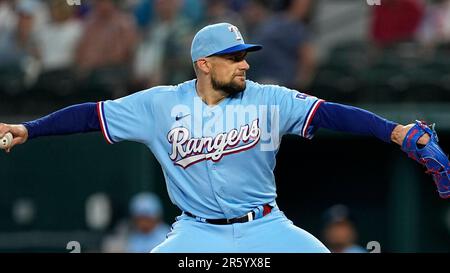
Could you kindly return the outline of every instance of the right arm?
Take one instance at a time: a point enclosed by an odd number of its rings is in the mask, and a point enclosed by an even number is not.
[[[109,144],[127,140],[148,144],[153,138],[155,123],[153,119],[152,100],[153,102],[153,90],[165,89],[168,87],[157,87],[142,91],[114,100],[102,101],[98,103],[85,103],[71,106],[60,110],[42,118],[16,125],[0,124],[0,138],[9,132],[14,136],[13,141],[10,147],[5,151],[9,152],[16,145],[25,143],[27,140],[43,136],[65,135],[88,132],[101,131]]]
[[[23,124],[0,124],[0,139],[9,131],[13,136],[13,141],[10,147],[5,151],[9,153],[12,148],[16,145],[25,143],[27,140],[43,136],[61,135],[65,135],[88,132],[99,131],[100,127],[96,103],[84,103],[82,104],[74,105],[60,110],[39,119],[22,123]]]

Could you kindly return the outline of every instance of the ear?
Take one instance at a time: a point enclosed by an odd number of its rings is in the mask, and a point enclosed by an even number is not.
[[[201,59],[196,62],[198,70],[205,74],[209,74],[210,73],[211,65],[209,62],[204,59]]]

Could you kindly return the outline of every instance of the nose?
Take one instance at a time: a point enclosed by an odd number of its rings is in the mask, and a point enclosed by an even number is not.
[[[246,60],[243,60],[241,63],[239,68],[242,70],[246,70],[245,71],[249,69],[250,67],[250,66]]]

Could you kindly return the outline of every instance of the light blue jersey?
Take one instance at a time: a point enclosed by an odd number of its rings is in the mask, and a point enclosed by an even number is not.
[[[196,79],[175,86],[159,86],[116,100],[100,102],[98,107],[102,130],[107,142],[113,143],[125,140],[136,141],[145,144],[153,153],[163,168],[168,192],[172,202],[182,210],[204,218],[229,218],[240,217],[256,207],[267,203],[275,205],[276,193],[274,174],[276,155],[281,137],[286,134],[296,134],[306,138],[313,138],[314,129],[310,124],[313,116],[322,100],[287,88],[271,85],[263,85],[250,81],[246,81],[246,89],[242,92],[224,99],[216,106],[207,106],[196,93]]]

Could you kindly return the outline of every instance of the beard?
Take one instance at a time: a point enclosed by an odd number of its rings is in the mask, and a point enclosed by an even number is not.
[[[246,86],[245,80],[242,84],[231,81],[226,83],[221,81],[217,80],[215,76],[212,73],[211,77],[211,81],[212,87],[216,90],[220,90],[230,95],[234,95],[239,93],[245,90]]]

